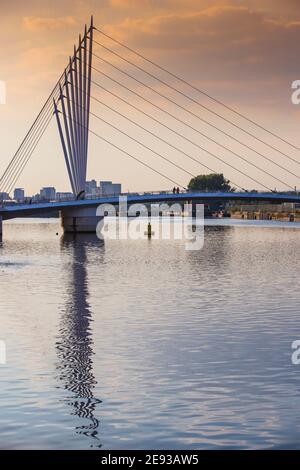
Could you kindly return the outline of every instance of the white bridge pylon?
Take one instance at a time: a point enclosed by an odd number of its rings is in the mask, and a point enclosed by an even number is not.
[[[84,37],[79,36],[79,42],[78,47],[74,46],[74,55],[69,60],[69,64],[65,71],[63,85],[60,84],[59,97],[57,100],[53,99],[54,109],[65,160],[70,181],[73,193],[79,199],[84,197],[87,168],[89,129],[91,90],[92,61],[93,53],[93,33],[94,29],[92,16],[89,28],[85,27]]]

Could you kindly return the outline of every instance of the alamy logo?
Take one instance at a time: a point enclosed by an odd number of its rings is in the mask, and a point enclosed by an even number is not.
[[[300,365],[300,340],[295,340],[292,344],[291,346],[294,351],[291,358],[293,366],[294,365]]]
[[[152,204],[150,208],[143,204],[132,204],[128,206],[128,201],[126,196],[121,196],[119,199],[118,211],[114,205],[108,204],[101,204],[97,209],[97,215],[100,219],[97,228],[97,235],[99,239],[122,240],[137,240],[151,238],[155,240],[185,240],[185,249],[189,251],[202,250],[204,243],[204,204],[198,204],[195,205],[187,204],[182,205],[177,203],[170,205],[166,203],[158,204]]]
[[[0,105],[2,105],[6,104],[6,85],[4,81],[0,81]]]
[[[2,340],[0,340],[0,365],[5,365],[6,363],[6,343]]]
[[[299,105],[300,103],[300,80],[297,80],[292,83],[292,89],[295,90],[292,94],[291,99],[293,104],[295,105]]]

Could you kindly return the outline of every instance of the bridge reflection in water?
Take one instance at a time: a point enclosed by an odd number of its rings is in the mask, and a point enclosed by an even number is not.
[[[75,427],[75,433],[85,435],[95,440],[91,447],[101,447],[99,436],[99,420],[96,416],[98,406],[102,401],[94,395],[94,389],[97,383],[93,370],[93,341],[91,328],[92,316],[91,308],[88,300],[89,296],[87,269],[87,249],[97,245],[97,249],[104,247],[103,243],[93,234],[62,236],[61,249],[71,251],[72,266],[68,268],[67,278],[66,303],[62,310],[58,336],[56,344],[57,366],[59,386],[71,394],[66,397],[66,402],[71,408],[71,414],[79,418],[83,423]]]

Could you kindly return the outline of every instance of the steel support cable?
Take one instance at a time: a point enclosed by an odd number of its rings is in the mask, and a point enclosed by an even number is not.
[[[31,148],[32,142],[36,140],[36,136],[40,133],[45,119],[52,115],[52,110],[50,107],[44,115],[40,117],[25,144],[22,150],[19,154],[17,159],[13,163],[10,167],[9,171],[6,172],[5,178],[2,179],[2,187],[5,188],[3,192],[7,192],[7,187],[10,186],[10,181],[14,178],[14,174],[18,172],[19,167],[22,166],[23,161],[26,160],[26,157]]]
[[[232,150],[224,146],[192,126],[161,107],[157,105],[143,96],[136,92],[131,89],[115,79],[96,68],[92,67],[95,71],[101,74],[107,78],[121,86],[123,88],[142,99],[144,101],[150,104],[164,113],[201,135],[220,147],[224,149],[239,158],[243,160],[243,157]],[[294,190],[294,187],[288,183],[280,179],[273,175],[271,175],[273,179],[281,183]],[[95,84],[98,84],[94,81],[91,81]],[[263,171],[267,174],[266,170]]]
[[[94,40],[94,25],[93,18],[92,16],[91,27],[89,33],[90,33],[89,40],[90,40],[90,44],[88,58],[88,74],[87,95],[87,115],[86,128],[87,132],[86,137],[86,153],[88,153],[88,138],[89,122],[90,100],[91,90],[92,68],[91,69],[92,63],[93,42]],[[87,171],[87,167],[86,165],[85,172]],[[86,164],[87,166],[87,161]]]
[[[137,139],[131,136],[125,132],[115,126],[102,118],[96,114],[90,111],[90,115],[94,116],[97,119],[103,122],[115,130],[124,135],[128,138],[132,140],[161,158],[174,166],[184,172],[190,176],[195,177],[196,175],[188,171],[187,170],[166,157],[162,155],[146,145],[141,142]]]
[[[71,184],[72,188],[76,186],[77,188],[80,186],[77,186],[79,180],[78,173],[77,163],[78,159],[77,154],[78,156],[77,143],[77,134],[72,122],[67,121],[67,125],[69,128],[70,136],[72,151],[72,155],[70,155],[70,161],[73,175]],[[69,115],[72,115],[74,111],[74,107],[71,108],[70,95],[73,96],[74,92],[73,88],[69,91],[69,84],[68,79],[66,74],[65,76],[64,90],[66,94],[66,99],[68,111]],[[63,107],[64,103],[62,97],[62,90],[59,97]],[[71,77],[72,71],[69,72],[69,77]],[[80,192],[76,189],[77,190],[73,193],[77,193]]]
[[[136,92],[104,73],[93,67],[94,70],[105,76],[125,89],[143,100],[167,115],[201,135],[204,135],[200,131],[195,128],[167,111]],[[187,138],[186,139],[202,150],[223,162],[223,163],[228,164],[224,160],[197,144]],[[294,190],[294,187],[282,180],[273,175],[269,174],[273,179],[285,185]],[[229,149],[224,148],[239,158],[244,158]],[[92,83],[101,88],[106,89],[103,87],[93,80],[92,79]],[[271,190],[267,186],[263,185],[266,189]],[[261,170],[263,171],[268,174],[265,170]],[[253,179],[247,175],[247,177]],[[256,183],[261,184],[256,181]],[[179,135],[183,136],[176,132]],[[210,139],[215,143],[212,139]],[[236,170],[239,171],[241,170]]]
[[[32,139],[31,143],[23,157],[20,161],[14,173],[11,177],[9,182],[9,189],[10,191],[13,185],[16,181],[17,181],[28,162],[32,155],[35,148],[43,135],[51,120],[53,115],[52,111],[48,116],[45,116],[42,122],[41,122],[39,130]]]
[[[196,91],[205,96],[214,102],[240,117],[244,119],[270,135],[278,139],[284,143],[299,151],[300,151],[300,148],[296,146],[292,143],[266,128],[242,113],[227,105],[223,102],[221,100],[217,99],[206,92],[193,85],[189,82],[176,74],[171,72],[165,68],[133,49],[104,32],[95,27],[94,29],[99,33],[113,41],[136,55],[162,71],[166,73],[172,77],[188,86],[192,89]]]
[[[182,134],[171,128],[162,122],[150,115],[145,112],[139,108],[125,100],[99,84],[96,84],[96,82],[92,82],[100,88],[120,100],[134,109],[138,111],[155,122],[159,124],[176,135],[184,139],[198,148],[208,153],[208,151]],[[211,169],[199,161],[182,150],[174,146],[170,143],[164,140],[160,137],[156,135],[156,137],[162,140],[173,148],[178,150],[178,151],[192,159],[203,167],[217,174],[217,172]],[[244,191],[246,191],[245,189],[232,181],[228,180],[230,182]],[[96,98],[92,96],[91,98],[101,103],[108,107],[108,106]],[[271,191],[271,189],[263,185],[267,189]],[[111,109],[116,112],[118,112],[114,109],[109,107]],[[151,132],[145,129],[148,132],[152,134]],[[128,119],[130,118],[125,118]]]
[[[50,106],[45,114],[37,121],[36,125],[30,135],[18,156],[18,158],[14,160],[13,164],[10,167],[9,171],[6,172],[5,178],[2,179],[2,187],[6,188],[9,184],[9,182],[13,177],[14,173],[18,171],[18,167],[21,165],[27,154],[30,149],[32,143],[35,139],[37,134],[39,134],[40,130],[46,118],[52,114]]]
[[[80,131],[80,152],[82,159],[81,165],[82,167],[80,174],[85,174],[84,169],[84,133],[85,129],[82,127]],[[79,79],[78,83],[81,90],[83,87],[83,80],[82,59],[82,48],[80,48],[79,53],[78,69]],[[81,106],[80,111],[79,119],[82,124],[85,125],[84,123],[83,106],[83,94],[81,91],[79,94],[79,102]],[[81,35],[80,37],[80,42],[81,40]],[[84,184],[85,186],[85,182],[84,180]]]
[[[19,170],[18,174],[16,174],[14,180],[11,184],[9,191],[11,191],[11,190],[16,183],[19,178],[21,174],[24,170],[33,153],[44,134],[48,127],[52,119],[53,115],[52,113],[51,115],[46,122],[42,131],[36,140],[31,148],[30,152],[27,158],[23,163],[22,167]]]
[[[89,67],[87,72],[87,47],[88,46],[87,41],[87,29],[85,28],[83,51],[83,76],[86,76],[89,71]],[[87,105],[89,100],[87,90],[87,84],[85,79],[84,81],[83,97],[84,103],[84,108],[85,106],[86,110],[84,113],[83,125],[87,127],[88,121]],[[88,154],[88,133],[86,130],[84,133],[84,152],[87,156]],[[91,36],[90,34],[89,45],[91,48]],[[86,173],[86,167],[85,169],[85,175]],[[93,32],[92,30],[89,32]]]
[[[100,60],[109,65],[134,81],[150,90],[159,96],[165,99],[174,105],[185,111],[193,116],[210,127],[220,132],[227,137],[236,142],[240,145],[253,152],[267,161],[275,165],[279,168],[285,171],[300,180],[300,176],[263,154],[257,150],[228,133],[217,126],[202,118],[198,115],[194,113],[184,106],[181,105],[175,101],[151,87],[122,69],[116,66],[107,60],[102,58],[96,54],[93,54],[96,58]],[[231,151],[231,150],[216,141],[211,139],[207,134],[202,133],[203,136],[225,149]],[[300,162],[292,159],[296,163],[300,165]],[[239,154],[235,153],[236,156],[240,156]]]
[[[77,129],[76,133],[77,135],[77,167],[79,178],[79,184],[81,185],[81,175],[83,171],[82,170],[83,166],[82,165],[82,141],[81,137],[82,129]],[[73,82],[75,85],[75,98],[76,102],[79,102],[78,84],[79,82],[79,64],[76,62],[80,59],[77,56],[77,54],[74,45],[74,53],[73,60],[74,68],[73,70],[74,74],[73,78]],[[76,114],[76,120],[81,123],[80,116]],[[76,113],[78,113],[78,109],[76,109]]]
[[[63,150],[68,173],[71,184],[73,194],[78,194],[80,185],[79,187],[77,168],[78,156],[73,133],[73,127],[72,122],[68,121],[65,117],[65,99],[61,88],[60,90],[59,101],[62,107],[64,119],[64,132],[61,126],[59,121],[57,119],[58,129],[60,139],[64,141],[64,144],[62,141]],[[68,109],[68,113],[72,116],[72,110],[71,110],[69,94],[68,89],[68,85],[65,86],[65,91],[68,98],[66,98]],[[54,113],[57,114],[57,104],[54,100]]]
[[[51,122],[52,116],[51,116],[48,121],[46,126],[44,128],[42,133],[32,147],[30,152],[27,158],[23,163],[22,167],[20,168],[19,173],[15,176],[14,180],[11,184],[10,188],[9,189],[9,193],[13,188],[14,186],[17,182],[25,168],[35,150],[38,144],[45,132],[50,122]]]
[[[177,182],[171,178],[157,170],[141,160],[134,156],[133,155],[115,144],[92,130],[89,127],[87,130],[93,135],[105,142],[113,147],[141,164],[149,169],[150,169],[157,174],[166,179],[177,186],[181,187],[181,188],[186,190],[186,188],[181,184]],[[72,120],[69,116],[65,116],[69,119]],[[79,125],[81,124],[77,123],[75,123]]]
[[[0,183],[3,183],[9,175],[12,170],[13,170],[14,166],[18,163],[18,159],[23,156],[22,155],[23,151],[26,150],[26,146],[28,146],[28,142],[30,142],[30,140],[35,133],[40,123],[43,116],[44,115],[40,115],[35,125],[30,132],[27,137],[23,144],[10,162],[0,180]]]
[[[80,182],[80,165],[79,134],[78,129],[70,120],[70,125],[73,129],[74,149],[74,154],[72,158],[74,160],[74,164],[76,177],[76,192],[81,185]],[[77,90],[75,87],[75,71],[76,73],[75,66],[73,69],[73,64],[76,60],[75,56],[72,60],[70,57],[70,70],[68,75],[68,79],[66,76],[65,90],[67,95],[67,102],[68,104],[71,95],[73,102],[78,101],[78,96]],[[68,106],[68,111],[69,115],[76,116],[77,110],[73,105],[71,110]],[[69,94],[68,87],[70,84],[70,92]],[[67,81],[69,78],[69,82]]]
[[[14,157],[11,161],[0,181],[1,185],[5,185],[5,192],[10,183],[10,179],[14,177],[14,173],[17,173],[19,179],[18,169],[25,167],[28,161],[26,152],[29,152],[30,156],[28,157],[30,158],[33,152],[32,147],[35,149],[36,145],[31,143],[40,140],[39,135],[36,139],[36,135],[43,126],[43,120],[48,117],[52,118],[52,100],[53,98],[57,100],[59,97],[59,89],[62,84],[64,86],[65,79],[65,75],[70,73],[70,62],[62,74],[48,98],[46,102],[26,136],[23,142],[25,144],[20,146]],[[22,164],[25,160],[25,166]],[[76,55],[78,51],[80,47],[76,51]],[[42,128],[41,133],[44,133]],[[50,116],[48,115],[50,110]]]
[[[82,112],[84,108],[76,108],[72,110],[76,115],[76,121],[88,127],[89,121],[88,109],[89,109],[90,82],[91,74],[92,53],[93,35],[93,26],[92,22],[88,37],[86,27],[83,39],[79,36],[80,47],[76,51],[74,47],[74,55],[72,60],[72,64],[70,76],[71,76],[71,91],[73,102],[80,103],[82,106],[85,99],[87,105],[86,112]],[[80,129],[75,129],[76,139],[76,172],[78,176],[78,183],[81,188],[84,187],[85,183],[84,176],[86,172],[87,164],[86,158],[88,150],[88,134],[82,126]],[[87,94],[78,93],[78,90],[82,90],[82,86]],[[89,48],[87,48],[87,39],[89,39]],[[69,115],[71,111],[68,109]],[[74,161],[72,157],[70,161]]]
[[[19,152],[13,159],[10,163],[1,179],[1,187],[4,187],[7,183],[11,177],[11,176],[18,166],[20,162],[26,153],[30,145],[32,140],[35,136],[36,132],[37,133],[42,122],[45,117],[49,113],[49,109],[45,108],[44,112],[37,121],[36,124],[32,130],[26,141]]]
[[[18,170],[22,164],[25,158],[25,166],[26,166],[28,159],[26,161],[26,153],[22,155],[24,148],[27,152],[29,148],[29,159],[33,152],[32,147],[30,147],[32,141],[36,136],[36,127],[38,128],[41,124],[41,120],[44,116],[45,111],[48,112],[47,106],[52,105],[52,101],[64,77],[65,73],[69,73],[70,64],[68,64],[64,71],[55,85],[52,91],[43,106],[29,130],[14,155],[1,178],[0,179],[0,188],[4,180],[6,187],[9,180],[14,173],[12,172],[18,173]],[[85,35],[75,52],[76,55],[83,46],[84,40],[87,36],[87,32],[85,29]],[[51,114],[47,127],[51,119],[52,115]],[[41,136],[39,136],[38,141],[40,140]],[[44,133],[45,129],[41,132]],[[34,144],[34,149],[36,146]]]
[[[93,113],[91,113],[92,115],[103,122],[111,127],[124,135],[153,153],[157,155],[170,163],[178,168],[179,168],[189,174],[190,176],[194,177],[197,175],[192,174],[176,164],[165,157],[164,157],[159,153],[144,144],[138,140],[131,136],[125,132],[119,129],[115,126],[100,117]],[[215,158],[217,158],[224,163],[244,176],[250,179],[254,182],[262,185],[262,183],[260,183],[256,180],[246,174],[232,165],[222,160],[215,156]],[[268,188],[265,186],[266,189],[270,189]]]
[[[217,172],[204,164],[197,159],[188,154],[172,144],[166,141],[160,137],[125,116],[111,108],[107,105],[103,103],[95,97],[91,96],[91,98],[107,107],[126,119],[152,135],[168,145],[177,151],[181,153],[208,170],[216,174]],[[176,167],[190,175],[190,176],[195,177],[195,175],[186,170],[172,161],[168,159],[136,139],[105,120],[94,113],[90,111],[90,114],[97,118],[99,120],[103,122],[137,143],[153,153],[157,155],[161,158],[167,161]],[[271,189],[254,179],[245,174],[243,175],[257,183],[261,185],[270,191],[272,191]],[[232,181],[227,180],[232,184],[238,187],[243,190],[245,189]],[[214,156],[213,154],[210,155]],[[235,169],[234,167],[231,168]]]
[[[43,115],[45,110],[50,102],[52,102],[53,96],[59,85],[64,76],[64,72],[63,72],[50,94],[36,118],[26,135],[20,145],[6,169],[0,180],[0,187],[2,184],[3,179],[10,170],[12,166],[17,159],[20,152],[31,134],[37,123]],[[64,70],[68,70],[68,67]]]
[[[131,119],[126,116],[105,103],[93,96],[91,96],[92,99],[99,103],[120,116],[149,134],[158,139],[180,153],[184,155],[198,164],[203,165],[200,161],[173,144],[146,128],[141,125],[135,121]],[[266,189],[272,190],[266,186],[262,183],[255,179],[253,179],[246,174],[242,172],[243,175],[262,186]],[[213,154],[200,147],[203,150],[208,153],[215,158],[219,158]],[[253,163],[252,165],[256,168],[262,171],[265,171],[257,167]],[[241,171],[235,168],[236,167],[231,166],[234,169],[239,172]],[[252,164],[250,163],[245,159],[246,162]],[[223,162],[227,165],[225,161]],[[215,171],[212,172],[216,173]]]

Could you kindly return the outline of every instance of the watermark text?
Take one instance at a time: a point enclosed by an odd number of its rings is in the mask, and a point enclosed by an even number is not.
[[[0,105],[2,105],[6,104],[6,84],[5,82],[0,80]]]
[[[96,213],[100,220],[97,226],[97,237],[102,240],[108,239],[113,240],[141,240],[149,238],[156,240],[185,240],[185,249],[189,251],[202,250],[204,243],[204,204],[170,204],[165,203],[159,204],[152,204],[151,207],[141,204],[128,204],[127,196],[120,196],[118,208],[113,205],[107,204],[103,204],[98,207]]]
[[[0,365],[5,365],[6,363],[6,343],[2,340],[0,340]]]
[[[300,80],[297,80],[292,83],[292,88],[294,91],[292,94],[291,99],[293,104],[296,105],[300,105]]]

